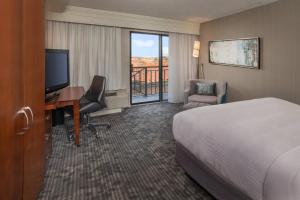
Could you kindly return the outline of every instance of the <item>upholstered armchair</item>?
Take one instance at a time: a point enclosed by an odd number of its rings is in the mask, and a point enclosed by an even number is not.
[[[189,89],[185,90],[185,94],[184,102],[185,104],[194,102],[197,103],[211,104],[212,105],[217,104],[221,104],[226,103],[227,91],[227,82],[223,81],[206,80],[202,79],[198,79],[194,80],[190,80],[190,85]],[[217,96],[209,96],[201,95],[197,94],[197,83],[215,83],[216,85],[215,91],[216,95]]]

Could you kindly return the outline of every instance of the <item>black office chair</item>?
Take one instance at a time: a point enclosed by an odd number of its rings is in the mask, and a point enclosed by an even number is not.
[[[90,87],[83,97],[81,98],[80,103],[80,114],[85,126],[93,132],[95,133],[96,137],[98,137],[98,132],[96,128],[98,126],[103,126],[107,128],[107,129],[111,127],[112,126],[108,123],[91,123],[90,120],[90,114],[101,110],[105,108],[106,108],[105,99],[105,94],[106,78],[102,76],[94,76],[92,83]]]

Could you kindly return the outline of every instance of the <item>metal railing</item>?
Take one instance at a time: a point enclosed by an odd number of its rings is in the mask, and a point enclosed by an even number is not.
[[[146,96],[152,95],[159,94],[159,67],[157,66],[146,66],[144,67],[132,67],[131,70],[131,76],[132,92],[132,96]],[[162,69],[162,92],[167,94],[168,90],[168,66],[163,66]]]

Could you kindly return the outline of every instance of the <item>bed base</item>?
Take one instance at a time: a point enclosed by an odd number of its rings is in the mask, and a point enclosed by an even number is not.
[[[241,191],[218,176],[211,170],[207,167],[200,161],[182,145],[180,143],[176,143],[176,160],[184,169],[189,176],[204,188],[212,195],[216,198],[220,200],[250,200],[252,199]]]

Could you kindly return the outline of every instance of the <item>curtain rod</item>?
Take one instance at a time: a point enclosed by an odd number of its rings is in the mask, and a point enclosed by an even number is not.
[[[76,22],[69,22],[56,20],[52,20],[46,19],[46,21],[51,21],[64,23],[75,24],[87,25],[96,26],[108,27],[115,28],[120,28],[129,30],[134,31],[142,31],[140,32],[145,31],[151,33],[151,32],[154,33],[168,34],[171,33],[177,33],[179,32],[174,32],[170,31],[166,32],[166,31],[153,30],[145,29],[132,28],[119,26],[101,25],[95,24],[91,24]],[[195,36],[199,36],[199,35],[187,33],[179,33],[182,34],[191,35]]]

